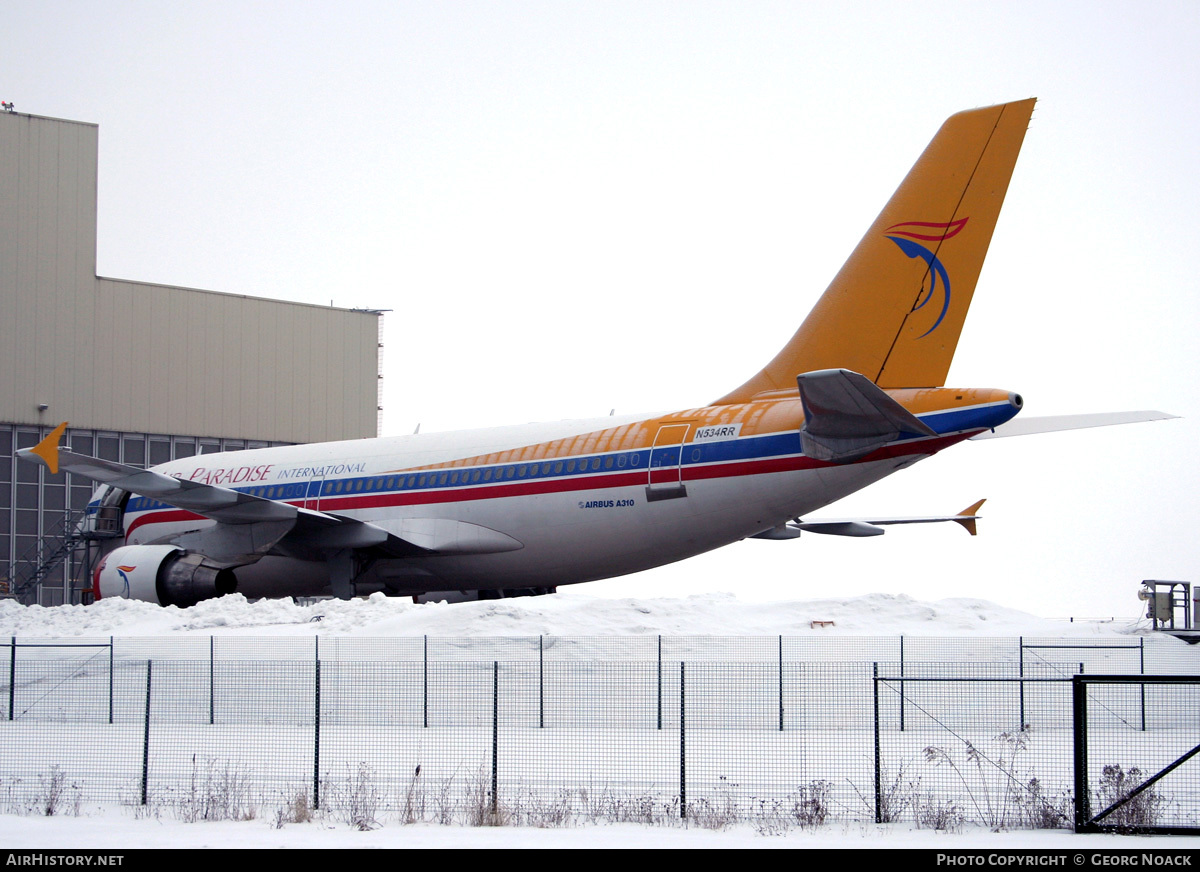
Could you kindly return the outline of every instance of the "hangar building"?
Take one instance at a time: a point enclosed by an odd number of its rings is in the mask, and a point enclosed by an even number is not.
[[[86,574],[86,543],[72,541],[73,520],[94,491],[94,483],[77,475],[54,475],[14,457],[16,449],[33,446],[62,420],[71,422],[63,444],[74,451],[145,467],[188,455],[249,447],[377,436],[382,314],[101,277],[96,274],[98,126],[93,124],[0,111],[0,591],[47,606],[80,600]]]

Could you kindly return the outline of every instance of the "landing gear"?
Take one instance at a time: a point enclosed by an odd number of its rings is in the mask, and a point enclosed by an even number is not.
[[[333,553],[327,559],[330,572],[330,585],[333,596],[339,599],[348,600],[353,597],[355,572],[353,553],[349,550],[342,550]]]
[[[494,590],[478,590],[478,600],[486,600],[517,597],[538,596],[556,593],[556,587],[528,587],[526,588],[515,588]]]
[[[412,595],[414,603],[441,602],[454,603],[484,600],[492,600],[515,597],[548,595],[556,593],[557,588],[553,586],[546,587],[535,587],[479,590],[429,591]]]

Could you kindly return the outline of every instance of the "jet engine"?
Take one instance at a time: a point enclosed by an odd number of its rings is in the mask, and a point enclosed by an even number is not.
[[[200,601],[236,591],[237,580],[233,570],[205,564],[203,555],[190,553],[174,545],[135,545],[119,547],[106,555],[95,572],[93,588],[95,600],[118,597],[188,608]]]

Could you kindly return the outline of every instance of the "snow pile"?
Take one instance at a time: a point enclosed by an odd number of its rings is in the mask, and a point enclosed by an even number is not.
[[[480,636],[717,635],[723,636],[804,635],[922,635],[1045,636],[1128,633],[1138,629],[1126,623],[1042,619],[979,599],[953,598],[931,603],[896,594],[874,594],[842,600],[830,599],[760,603],[742,601],[730,593],[699,594],[683,598],[603,598],[574,592],[560,595],[452,604],[440,603],[415,604],[406,598],[389,598],[380,594],[352,601],[326,600],[300,606],[289,600],[249,601],[237,594],[182,609],[119,599],[103,600],[90,606],[23,606],[11,601],[0,601],[0,636],[77,637],[199,635],[239,635]]]

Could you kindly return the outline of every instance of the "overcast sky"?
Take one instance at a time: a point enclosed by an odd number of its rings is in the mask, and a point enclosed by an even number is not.
[[[790,336],[942,121],[957,110],[1034,96],[1039,98],[950,376],[952,385],[1018,390],[1030,415],[1159,407],[1184,420],[962,445],[831,507],[830,515],[957,511],[987,496],[977,539],[954,527],[898,528],[869,541],[810,536],[794,542],[747,542],[665,570],[584,587],[595,596],[730,590],[753,600],[895,592],[921,597],[978,596],[1043,615],[1134,616],[1141,578],[1200,579],[1196,471],[1190,452],[1199,440],[1195,203],[1200,202],[1200,7],[1193,2],[881,3],[656,2],[3,2],[0,96],[21,111],[100,124],[98,273],[105,276],[342,306],[387,309],[383,433],[435,430],[704,405],[756,372]]]

